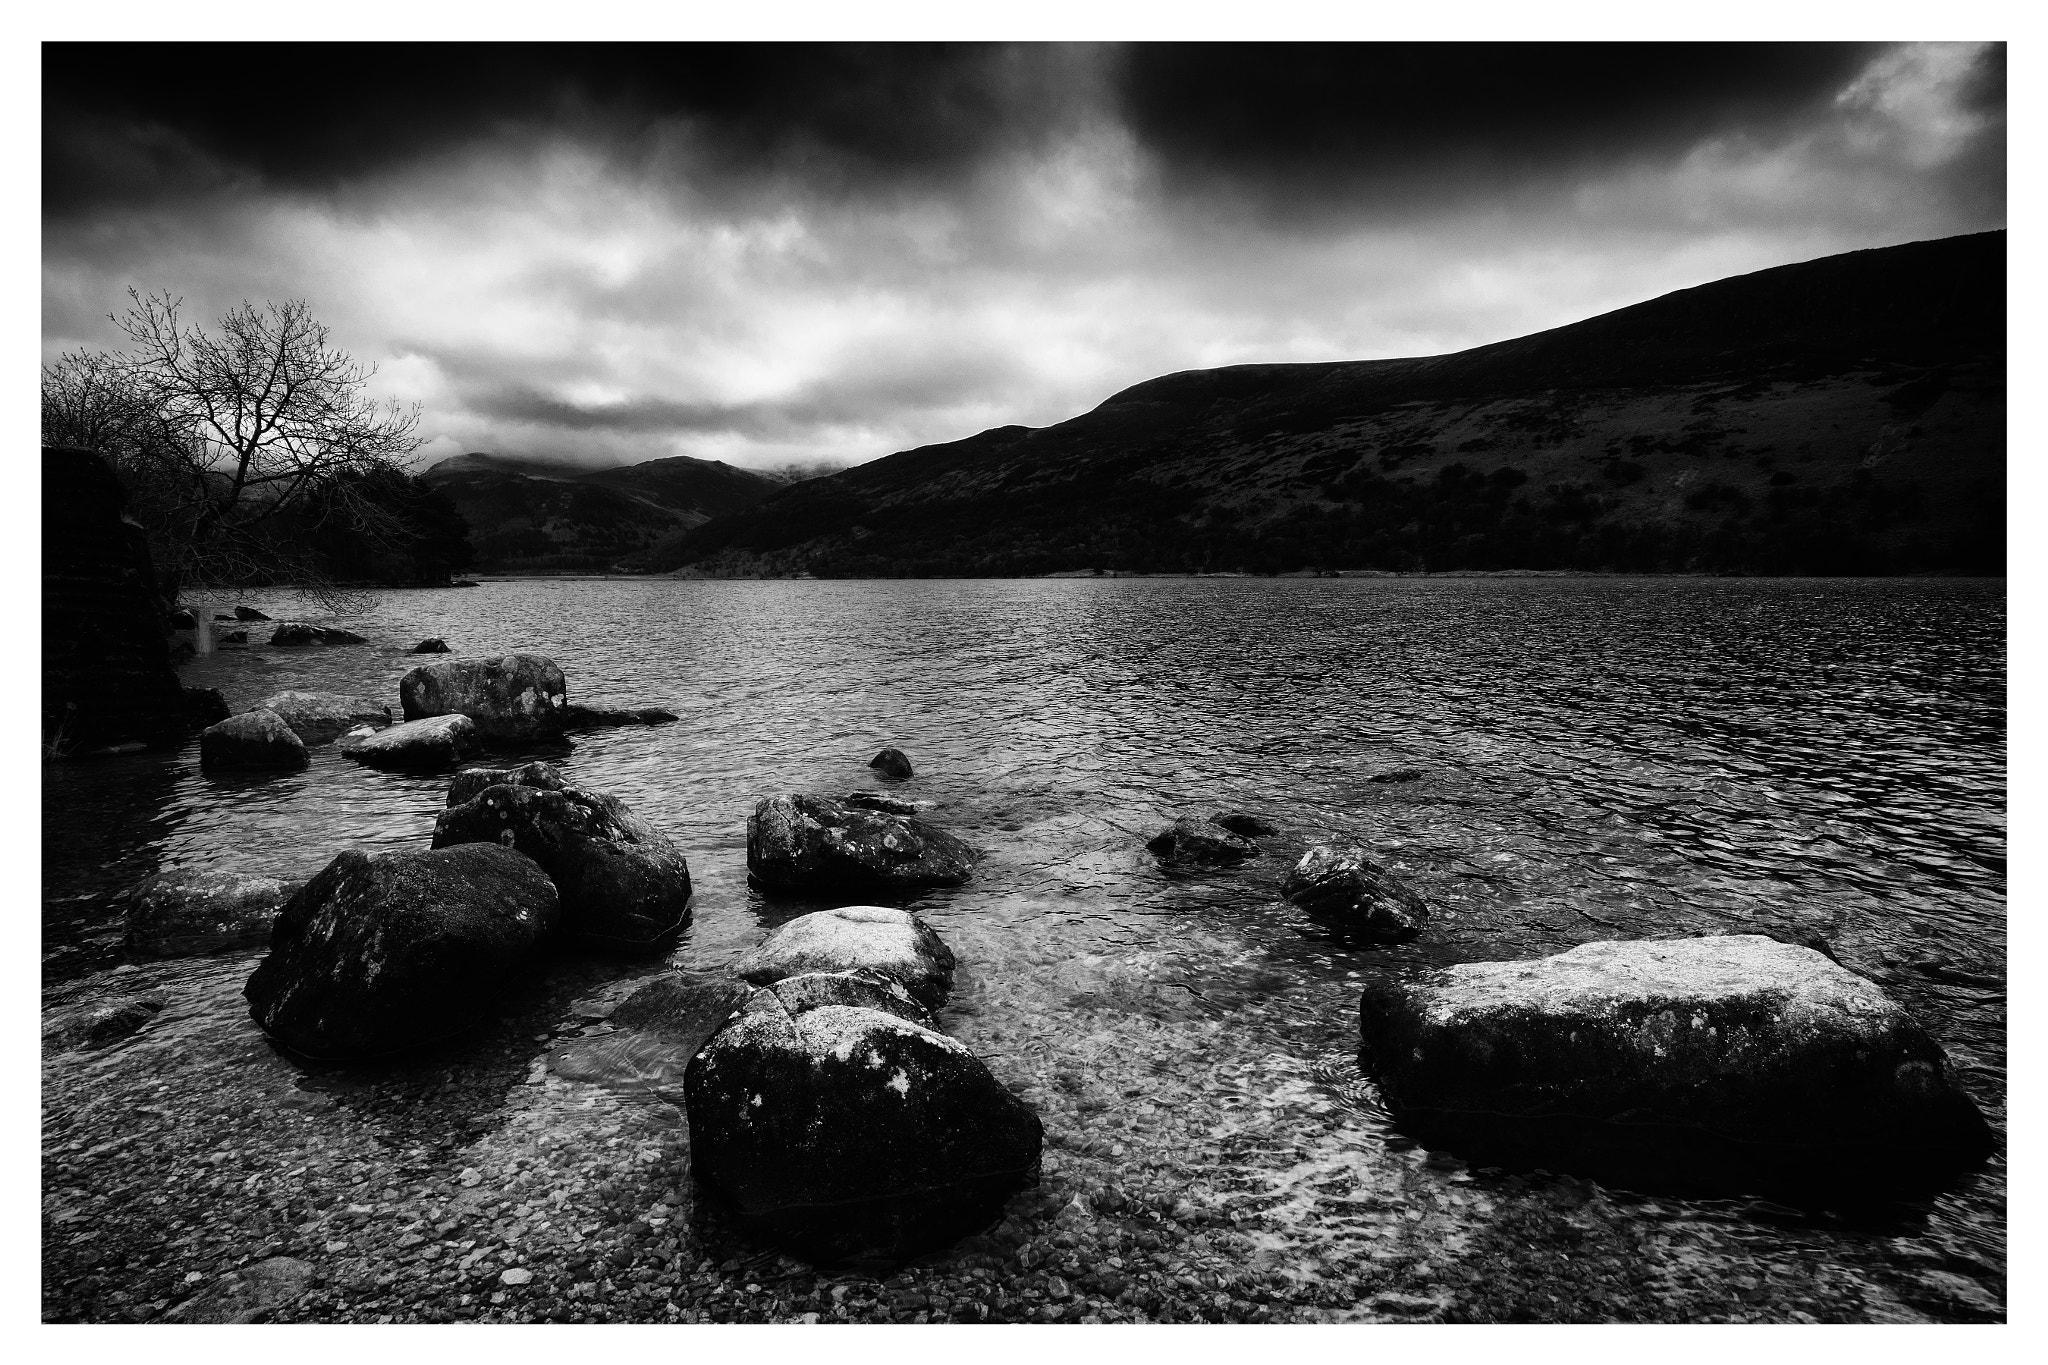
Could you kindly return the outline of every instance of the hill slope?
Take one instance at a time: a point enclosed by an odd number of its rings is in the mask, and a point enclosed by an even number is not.
[[[449,498],[469,528],[478,570],[489,572],[604,571],[616,567],[623,557],[659,546],[715,515],[742,510],[783,486],[778,481],[719,462],[677,457],[597,470],[469,452],[438,462],[420,478]]]
[[[639,564],[690,573],[1023,574],[1070,570],[1588,569],[1792,573],[2003,572],[2005,239],[2000,231],[1836,256],[1710,283],[1550,331],[1439,357],[1320,364],[1248,365],[1167,375],[1119,392],[1091,412],[1043,430],[1009,427],[906,452],[792,488],[694,529]]]

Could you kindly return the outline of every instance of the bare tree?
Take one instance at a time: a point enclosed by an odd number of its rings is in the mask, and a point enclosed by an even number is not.
[[[102,449],[123,474],[147,530],[182,580],[220,586],[289,581],[331,600],[338,595],[293,532],[339,517],[351,533],[382,543],[403,538],[403,520],[367,493],[417,449],[419,408],[377,403],[366,391],[373,369],[336,347],[303,300],[240,306],[223,315],[214,334],[181,322],[179,298],[129,290],[131,308],[114,320],[132,347],[114,355],[71,353],[43,371],[44,440]]]

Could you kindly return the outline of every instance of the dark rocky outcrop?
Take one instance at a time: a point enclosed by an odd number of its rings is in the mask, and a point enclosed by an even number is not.
[[[482,735],[492,738],[528,738],[559,733],[563,727],[563,711],[567,703],[565,677],[551,659],[535,654],[510,654],[496,657],[432,663],[415,667],[401,679],[400,692],[403,714],[409,720],[453,714],[469,715]]]
[[[275,915],[301,883],[206,869],[176,869],[147,878],[130,892],[125,912],[125,949],[130,957],[149,959],[194,956],[258,946],[268,941]]]
[[[900,750],[892,747],[883,749],[869,762],[868,766],[887,778],[902,780],[915,776],[909,758]]]
[[[192,732],[187,704],[168,652],[162,601],[143,530],[122,516],[127,497],[112,469],[95,452],[45,447],[42,459],[42,600],[41,721],[44,750],[54,756],[131,742],[155,746],[179,743]]]
[[[193,729],[201,729],[226,719],[233,713],[219,689],[192,687],[183,688],[188,707],[188,720]]]
[[[486,787],[466,802],[445,808],[436,821],[433,848],[476,843],[504,844],[532,858],[554,882],[560,896],[563,928],[579,940],[602,946],[642,950],[669,944],[690,918],[691,883],[686,859],[672,842],[615,798],[565,785],[533,786],[505,783]],[[549,769],[543,779],[559,784],[559,774]]]
[[[249,710],[268,710],[279,716],[309,747],[329,743],[359,726],[384,727],[391,723],[390,708],[366,698],[329,692],[283,691],[263,698],[252,705]]]
[[[1248,840],[1277,835],[1279,831],[1278,827],[1258,816],[1240,812],[1220,812],[1210,816],[1210,823]]]
[[[842,803],[849,806],[890,814],[914,816],[923,808],[917,802],[873,791],[855,791],[842,798]]]
[[[41,1039],[44,1050],[51,1053],[102,1047],[134,1034],[152,1022],[167,1006],[167,997],[160,993],[103,998],[62,1012],[45,1022]]]
[[[864,972],[894,980],[924,1008],[936,1014],[951,990],[956,959],[947,945],[922,919],[906,911],[880,906],[848,906],[801,916],[783,925],[734,964],[734,975],[762,987],[793,977],[819,973]]]
[[[265,709],[240,713],[206,728],[200,735],[201,767],[210,770],[297,770],[309,767],[310,759],[306,746],[280,716]]]
[[[690,1062],[684,1081],[693,1173],[728,1204],[744,1229],[824,1263],[846,1258],[898,1258],[947,1244],[992,1222],[1011,1193],[1037,1178],[1044,1132],[1038,1118],[957,1041],[894,1014],[762,990]]]
[[[766,889],[782,891],[865,891],[906,892],[933,885],[959,885],[970,878],[976,852],[961,840],[918,819],[856,808],[824,798],[798,794],[767,798],[758,803],[748,824],[748,866],[753,880]]]
[[[658,707],[629,708],[567,704],[562,709],[562,726],[569,730],[664,724],[680,720],[677,713]]]
[[[272,646],[297,647],[320,645],[355,645],[368,643],[367,638],[340,628],[314,626],[303,623],[283,623],[274,630],[269,640]]]
[[[433,637],[421,641],[414,646],[410,652],[414,654],[444,654],[450,652],[446,641],[439,637]]]
[[[1840,1150],[1877,1147],[1902,1163],[1909,1147],[1982,1147],[1987,1134],[1983,1118],[1949,1080],[1941,1048],[1881,989],[1812,950],[1753,935],[1656,941],[1593,942],[1542,960],[1458,964],[1415,979],[1378,981],[1361,998],[1361,1029],[1366,1053],[1386,1100],[1400,1111],[1490,1120],[1576,1120],[1649,1128],[1697,1129],[1737,1141]]]
[[[1256,845],[1226,829],[1187,818],[1180,818],[1170,827],[1147,841],[1146,847],[1164,862],[1181,865],[1210,866],[1233,865],[1258,855]]]
[[[238,605],[233,609],[234,619],[246,622],[271,620],[272,618],[259,610],[243,605]]]
[[[492,786],[509,784],[558,791],[570,785],[559,770],[549,763],[535,760],[517,768],[482,768],[466,769],[454,775],[444,804],[449,807],[465,804]]]
[[[380,731],[364,725],[342,737],[338,746],[342,755],[368,766],[401,771],[430,772],[453,767],[474,753],[479,743],[476,725],[466,716],[457,714],[404,723]]]
[[[285,905],[274,925],[270,951],[244,987],[256,1023],[283,1047],[314,1060],[358,1060],[412,1051],[466,1031],[483,1021],[559,919],[555,887],[532,859],[494,844],[370,855],[353,850],[342,853]]]
[[[1429,910],[1425,900],[1357,847],[1320,845],[1308,851],[1287,874],[1280,885],[1283,896],[1313,916],[1329,922],[1364,940],[1383,943],[1403,943],[1417,936],[1429,921]]]

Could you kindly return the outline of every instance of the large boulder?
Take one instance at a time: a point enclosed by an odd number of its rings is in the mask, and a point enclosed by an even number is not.
[[[507,783],[486,787],[467,802],[445,808],[437,819],[431,846],[439,848],[471,843],[505,844],[534,859],[553,881],[560,895],[564,927],[580,940],[602,946],[641,949],[667,944],[690,919],[691,882],[686,858],[672,842],[616,798],[564,785],[545,787]],[[544,778],[559,780],[559,775],[549,768]]]
[[[950,992],[956,960],[949,947],[920,917],[891,907],[856,905],[808,914],[789,921],[734,964],[734,975],[761,987],[789,978],[812,973],[871,972],[896,981],[927,1010],[937,1012]]]
[[[382,727],[391,724],[390,708],[363,697],[337,693],[288,690],[270,695],[256,702],[249,709],[274,711],[309,747],[329,743],[360,725]]]
[[[1384,1095],[1397,1113],[1517,1121],[1561,1119],[1696,1130],[1740,1142],[1845,1149],[1980,1145],[1987,1129],[1976,1109],[1949,1081],[1941,1048],[1881,989],[1813,950],[1752,934],[1662,941],[1592,942],[1544,959],[1462,964],[1407,980],[1383,980],[1365,990],[1360,1011],[1364,1049]]]
[[[417,666],[401,678],[400,693],[404,716],[409,720],[452,714],[468,715],[485,737],[524,738],[560,733],[564,725],[563,712],[567,704],[565,678],[551,659],[535,654],[510,654],[497,657],[445,661]]]
[[[125,949],[130,957],[149,959],[194,956],[258,946],[267,941],[277,912],[301,883],[207,869],[177,869],[150,876],[131,890],[125,912]]]
[[[352,849],[339,855],[286,904],[274,924],[270,950],[244,989],[257,1025],[294,1053],[318,1060],[356,1060],[408,1052],[467,1031],[493,1014],[497,1001],[559,919],[559,901],[554,886],[532,859],[494,844],[370,855]]]
[[[1320,845],[1309,850],[1282,879],[1282,895],[1309,913],[1365,941],[1392,944],[1414,939],[1428,923],[1429,911],[1424,899],[1356,847]]]
[[[769,890],[825,892],[846,891],[908,892],[934,885],[959,885],[970,878],[976,853],[965,842],[916,818],[857,808],[825,798],[799,794],[770,797],[759,802],[748,823],[748,868],[756,882]]]
[[[1181,817],[1170,827],[1148,840],[1146,847],[1164,862],[1186,865],[1207,866],[1233,865],[1258,855],[1257,845],[1220,826]]]
[[[1010,1193],[1037,1178],[1044,1134],[1039,1119],[959,1042],[889,1012],[800,999],[764,989],[689,1063],[684,1080],[693,1174],[728,1203],[744,1229],[820,1261],[904,1257],[949,1243],[994,1221]]]
[[[306,746],[278,714],[267,710],[254,710],[235,715],[206,728],[200,735],[201,767],[208,770],[295,770],[309,767],[310,759]]]
[[[365,725],[344,735],[338,747],[344,756],[369,766],[385,769],[419,772],[437,771],[452,767],[471,755],[478,746],[477,727],[467,716],[457,714],[399,724],[380,731]]]
[[[543,761],[534,761],[517,768],[480,768],[466,769],[454,774],[444,805],[451,807],[465,804],[491,786],[510,784],[558,791],[570,785],[559,769]]]

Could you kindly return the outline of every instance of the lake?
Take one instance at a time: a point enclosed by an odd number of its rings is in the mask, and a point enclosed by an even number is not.
[[[222,650],[181,670],[238,708],[286,687],[363,693],[393,705],[415,640],[440,635],[461,655],[539,651],[562,666],[572,701],[668,706],[679,724],[591,732],[507,755],[549,757],[579,785],[618,795],[685,849],[697,889],[694,922],[667,963],[588,959],[520,999],[475,1050],[368,1077],[299,1071],[262,1044],[238,992],[257,954],[144,967],[173,1004],[135,1041],[46,1070],[46,1316],[119,1319],[266,1245],[332,1268],[309,1317],[407,1319],[369,1231],[338,1233],[320,1198],[284,1186],[243,1208],[178,1180],[209,1143],[236,1151],[233,1179],[264,1191],[294,1166],[364,1185],[365,1224],[477,1184],[520,1190],[470,1222],[531,1240],[541,1219],[638,1259],[606,1313],[633,1318],[946,1317],[1074,1317],[1080,1276],[1148,1320],[1998,1320],[2006,1311],[2004,1154],[1935,1196],[1846,1211],[1697,1186],[1683,1170],[1632,1177],[1473,1164],[1407,1141],[1381,1113],[1357,1063],[1360,982],[1446,963],[1545,955],[1591,940],[1744,932],[1815,936],[1920,1017],[2002,1137],[2005,1123],[2005,588],[2003,580],[1405,579],[809,581],[531,580],[389,594],[349,625],[368,647]],[[987,1238],[840,1294],[802,1268],[761,1271],[690,1219],[671,1076],[630,1066],[611,1084],[566,1080],[540,1065],[560,1040],[603,1030],[600,1007],[666,967],[713,972],[809,905],[767,900],[746,886],[745,817],[762,795],[876,787],[865,761],[887,744],[908,752],[928,817],[988,852],[973,882],[911,901],[961,962],[944,1024],[1035,1106],[1047,1126],[1045,1177]],[[305,773],[202,776],[195,743],[176,753],[44,767],[44,978],[52,992],[119,962],[118,892],[160,868],[198,865],[306,878],[344,848],[425,848],[447,779],[376,773],[322,747]],[[1337,942],[1277,897],[1278,878],[1308,842],[1360,840],[1432,902],[1436,919],[1416,943],[1377,950]],[[1241,869],[1197,874],[1163,872],[1142,843],[1178,813],[1256,812],[1284,831]],[[493,1298],[449,1264],[448,1311],[461,1320],[591,1315],[588,1297]],[[103,1188],[82,1133],[125,1104],[162,1142],[136,1141]],[[143,1248],[111,1267],[99,1224]]]

